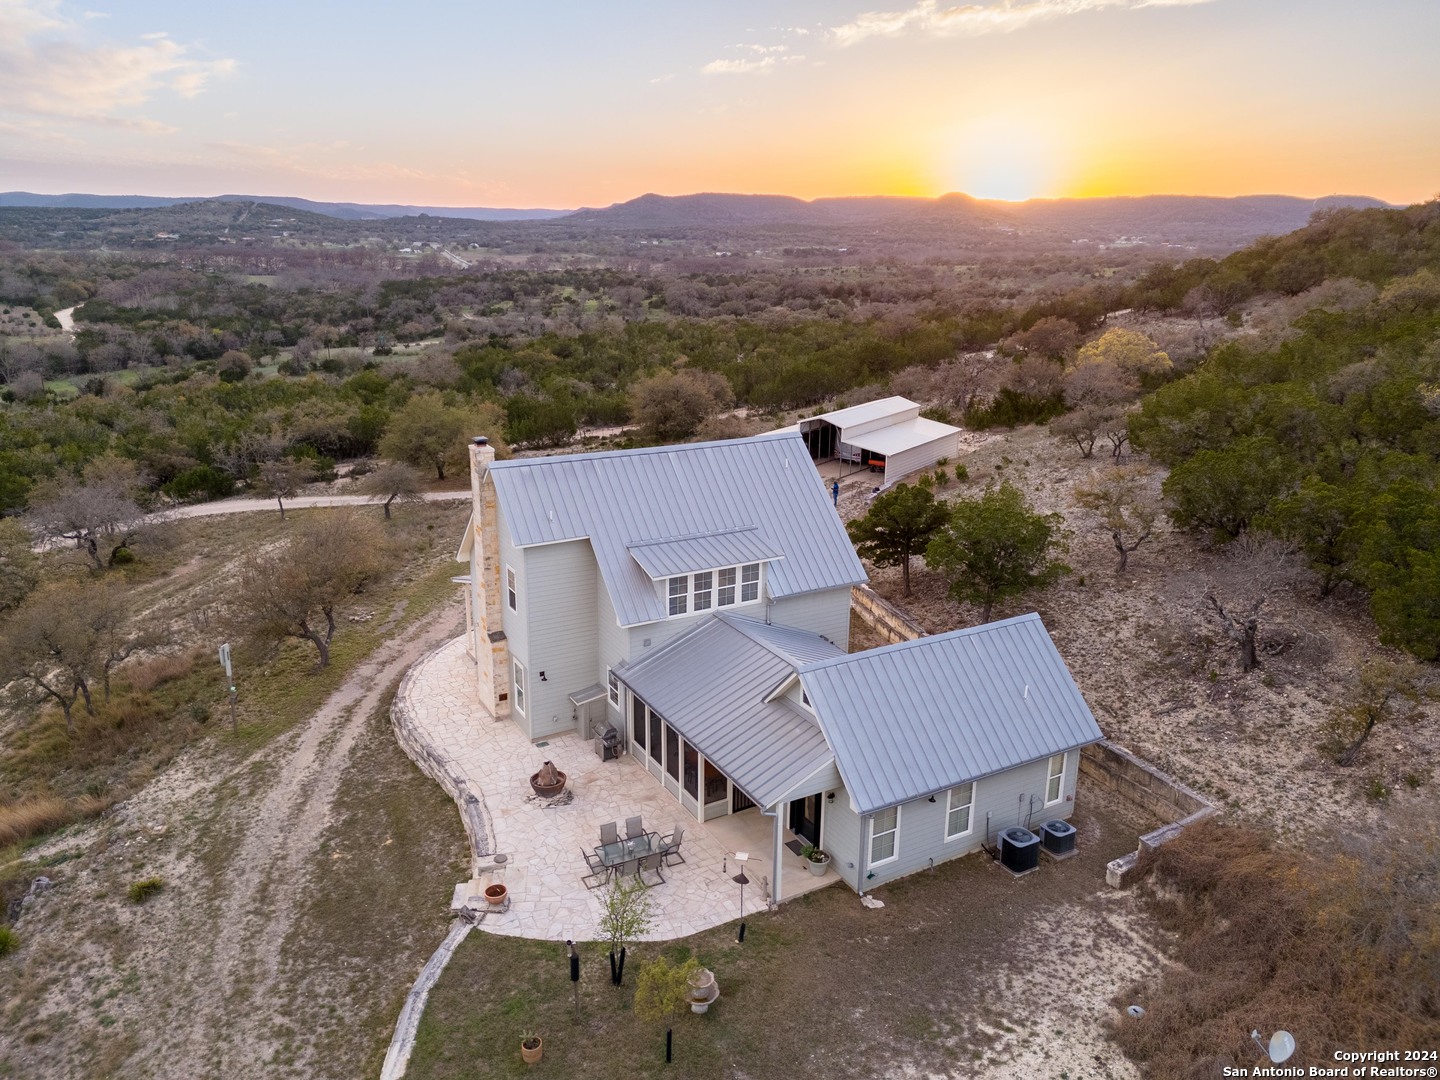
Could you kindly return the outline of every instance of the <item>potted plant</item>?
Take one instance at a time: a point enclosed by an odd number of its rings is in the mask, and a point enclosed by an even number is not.
[[[830,860],[830,856],[814,844],[805,844],[801,850],[801,857],[806,861],[807,867],[812,874],[818,877],[824,875]]]
[[[526,1064],[532,1065],[539,1062],[543,1055],[543,1039],[535,1032],[524,1032],[521,1039],[520,1048],[522,1059]]]

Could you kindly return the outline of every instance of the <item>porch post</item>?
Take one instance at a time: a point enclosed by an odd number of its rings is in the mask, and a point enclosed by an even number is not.
[[[772,908],[777,907],[783,898],[781,885],[782,877],[782,859],[783,843],[782,818],[788,807],[788,803],[783,801],[776,804],[773,825],[773,865]]]

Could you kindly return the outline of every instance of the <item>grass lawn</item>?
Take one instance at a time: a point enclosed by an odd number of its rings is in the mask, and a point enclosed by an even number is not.
[[[508,1077],[721,1078],[873,1077],[905,1064],[927,1073],[968,1075],[1003,1058],[997,1046],[1024,1024],[1036,992],[1026,987],[1027,949],[1048,947],[1047,928],[1091,915],[1092,898],[1103,886],[1104,863],[1135,846],[1135,830],[1107,807],[1090,803],[1076,813],[1084,843],[1079,856],[1016,881],[980,853],[874,891],[886,907],[869,911],[841,884],[786,902],[777,913],[749,918],[745,943],[737,944],[734,922],[675,943],[640,945],[628,958],[624,988],[610,986],[604,944],[584,943],[578,1019],[563,945],[471,932],[430,996],[407,1077],[413,1080]],[[637,969],[662,951],[677,961],[693,955],[716,974],[721,996],[707,1015],[682,1014],[674,1023],[675,1063],[664,1064],[664,1028],[636,1019],[631,1006]],[[533,1030],[544,1038],[544,1061],[527,1069],[518,1052],[521,1034]],[[1067,980],[1048,978],[1063,994]]]

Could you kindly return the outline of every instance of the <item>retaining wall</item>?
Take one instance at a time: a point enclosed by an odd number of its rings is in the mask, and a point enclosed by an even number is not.
[[[899,609],[882,598],[868,586],[861,585],[852,587],[851,611],[888,644],[894,644],[925,636],[925,632],[918,624]]]

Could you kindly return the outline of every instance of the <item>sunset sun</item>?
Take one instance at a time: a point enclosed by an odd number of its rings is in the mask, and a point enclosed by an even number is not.
[[[939,182],[943,190],[963,192],[978,198],[1016,201],[1056,194],[1062,178],[1061,154],[1056,139],[1036,126],[1005,117],[991,116],[967,124],[949,134],[944,141],[945,149],[938,164]]]

